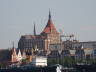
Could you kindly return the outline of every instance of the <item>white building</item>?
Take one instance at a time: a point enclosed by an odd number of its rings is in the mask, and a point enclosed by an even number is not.
[[[76,50],[68,50],[70,51],[70,55],[72,56],[76,56],[75,55]]]
[[[93,49],[89,48],[85,48],[84,50],[85,56],[85,60],[87,58],[92,59],[93,55]]]
[[[47,66],[47,57],[37,56],[39,57],[36,57],[32,59],[32,63],[30,63],[34,66],[43,66],[41,67]]]

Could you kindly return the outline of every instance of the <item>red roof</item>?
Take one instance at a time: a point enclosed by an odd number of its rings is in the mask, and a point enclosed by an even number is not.
[[[49,19],[45,28],[41,34],[44,33],[49,33],[54,32],[58,33],[51,19]]]

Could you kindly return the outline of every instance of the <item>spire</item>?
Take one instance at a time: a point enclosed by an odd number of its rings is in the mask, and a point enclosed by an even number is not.
[[[19,50],[17,57],[18,56],[17,60],[18,58],[18,61],[21,61],[22,59],[22,57],[20,49]]]
[[[14,42],[12,42],[13,47],[12,48],[12,52],[16,54],[16,50],[14,46]]]
[[[14,42],[12,42],[13,47],[14,49]]]
[[[51,13],[49,8],[49,18],[46,26],[42,32],[41,34],[48,33],[58,33],[53,23],[51,17]]]
[[[36,34],[35,23],[34,24],[34,33],[33,31],[35,37]]]
[[[51,19],[51,12],[49,8],[49,19]]]

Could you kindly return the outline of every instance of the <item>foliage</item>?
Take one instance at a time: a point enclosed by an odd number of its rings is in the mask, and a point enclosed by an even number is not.
[[[76,63],[74,59],[70,57],[66,56],[63,58],[52,58],[50,59],[49,57],[48,61],[48,65],[60,64],[64,66],[70,66]]]
[[[78,63],[81,64],[96,64],[96,59],[76,59],[70,56],[64,56],[66,57],[61,58],[63,57],[57,58],[48,58],[48,65],[60,64],[66,67],[69,67]]]

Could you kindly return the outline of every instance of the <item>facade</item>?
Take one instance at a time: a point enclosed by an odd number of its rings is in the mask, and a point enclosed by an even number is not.
[[[35,48],[36,44],[39,51],[40,50],[48,51],[49,49],[50,44],[56,44],[60,43],[60,35],[57,31],[52,21],[50,11],[49,13],[49,18],[46,26],[42,32],[41,31],[40,35],[36,35],[35,24],[34,27],[34,35],[25,35],[21,36],[21,37],[18,43],[18,48],[22,51],[29,52],[33,49],[31,48]]]
[[[67,40],[63,42],[63,49],[66,50],[73,49],[72,46],[72,44],[73,42],[69,40]]]
[[[77,40],[69,40],[71,39],[64,41],[62,43],[62,48],[63,50],[67,50],[74,49],[75,44],[78,44],[80,42]]]
[[[43,47],[44,48],[43,44],[44,42],[42,38],[40,37],[42,36],[39,36],[35,35],[37,36],[29,35],[23,35],[25,36],[21,36],[21,37],[18,44],[18,48],[23,52],[23,51],[28,52],[29,52],[33,49],[31,48],[35,48],[36,44],[37,46],[41,51]]]

